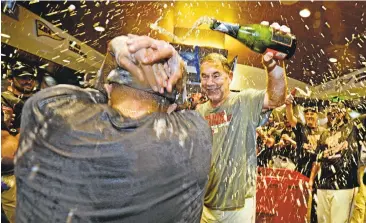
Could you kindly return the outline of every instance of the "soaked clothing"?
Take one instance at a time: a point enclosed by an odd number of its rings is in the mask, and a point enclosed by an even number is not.
[[[357,178],[357,169],[359,153],[357,148],[353,146],[355,141],[354,136],[352,133],[353,127],[353,123],[345,124],[340,128],[333,131],[331,130],[324,133],[321,138],[319,144],[317,151],[318,156],[318,160],[320,163],[320,171],[318,174],[318,189],[333,190],[346,189],[350,189],[358,187]],[[326,158],[322,158],[322,153],[327,149],[346,141],[348,142],[348,147]]]
[[[203,206],[204,191],[207,181],[211,157],[212,140],[209,127],[203,118],[196,111],[185,111],[168,113],[154,113],[137,120],[127,119],[106,104],[108,100],[99,92],[91,89],[87,90],[72,86],[59,85],[44,90],[27,101],[22,117],[22,129],[15,171],[17,179],[17,192],[18,204],[16,212],[16,222],[166,222],[199,222]]]
[[[284,141],[286,144],[282,146],[277,145],[281,140],[282,135],[285,134],[289,135],[292,140],[296,141],[296,136],[292,129],[285,129],[287,128],[277,129],[273,128],[269,131],[271,136],[275,141],[274,146],[268,149],[268,146],[261,142],[260,137],[257,138],[257,145],[261,145],[260,151],[257,156],[257,162],[259,166],[266,166],[280,168],[284,168],[295,169],[295,164],[294,164],[297,159],[297,152],[296,147],[292,146],[289,142]]]
[[[19,133],[18,130],[20,127],[21,119],[21,115],[24,104],[28,97],[20,97],[14,94],[13,92],[9,91],[5,91],[1,93],[1,97],[2,115],[1,113],[2,120],[2,124],[1,126],[2,130],[8,130],[10,134],[15,135]],[[11,118],[15,119],[11,122],[11,127],[8,127],[5,123],[8,119],[12,119]]]
[[[199,113],[203,115],[211,127],[213,136],[213,149],[211,165],[208,187],[205,197],[205,206],[211,209],[222,210],[232,210],[244,207],[246,198],[255,197],[256,171],[257,162],[256,157],[256,129],[260,122],[260,116],[264,101],[265,91],[260,91],[251,89],[242,91],[238,93],[231,92],[225,102],[220,107],[212,108],[210,101],[198,106]]]
[[[302,123],[297,123],[293,130],[296,139],[297,147],[296,155],[297,159],[295,161],[297,164],[296,170],[309,178],[311,171],[313,162],[317,161],[316,160],[316,151],[315,151],[317,147],[322,134],[324,133],[325,129],[321,127],[314,128],[310,128]],[[311,151],[304,149],[304,143],[310,144],[315,149]]]

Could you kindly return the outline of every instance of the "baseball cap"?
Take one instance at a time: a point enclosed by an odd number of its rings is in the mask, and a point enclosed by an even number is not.
[[[35,78],[37,78],[38,74],[38,71],[36,67],[21,63],[17,63],[10,68],[10,73],[9,77],[23,77],[27,76]]]
[[[309,111],[317,113],[318,112],[318,108],[316,107],[312,107],[308,106],[310,107],[305,107],[304,110],[304,112],[308,112]]]

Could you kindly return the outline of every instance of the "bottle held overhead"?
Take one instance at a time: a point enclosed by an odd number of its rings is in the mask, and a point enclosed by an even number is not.
[[[291,58],[294,54],[296,50],[296,45],[297,41],[295,36],[291,34],[285,34],[272,28],[268,26],[257,24],[252,24],[242,25],[223,22],[212,18],[210,26],[211,29],[217,31],[227,34],[235,38],[252,50],[258,53],[264,54],[270,51],[274,53],[274,58],[279,59],[287,59]]]

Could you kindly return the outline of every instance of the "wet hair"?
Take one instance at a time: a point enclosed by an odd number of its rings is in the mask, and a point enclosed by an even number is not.
[[[119,67],[110,72],[107,77],[107,83],[120,85],[127,86],[131,89],[134,89],[142,91],[162,97],[166,99],[171,103],[176,103],[178,104],[183,103],[186,99],[186,84],[188,75],[184,67],[182,78],[177,82],[173,88],[172,92],[164,91],[163,95],[158,92],[154,92],[150,87],[145,84],[143,84],[135,77],[128,71],[123,68]]]
[[[221,64],[225,71],[229,74],[231,70],[231,68],[230,64],[227,59],[227,58],[222,55],[218,53],[211,53],[205,56],[201,59],[200,64],[202,64],[206,62],[221,63]]]

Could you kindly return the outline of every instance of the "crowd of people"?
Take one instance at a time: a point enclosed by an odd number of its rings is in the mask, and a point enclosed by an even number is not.
[[[319,113],[319,107],[311,104],[298,105],[298,114],[294,116],[294,97],[290,93],[286,100],[284,112],[276,118],[272,115],[264,126],[257,128],[257,145],[258,165],[271,168],[285,168],[300,172],[309,178],[308,186],[312,193],[311,218],[311,222],[346,222],[350,219],[354,222],[363,222],[365,210],[364,192],[364,172],[366,157],[365,138],[366,129],[365,114],[358,114],[357,117],[352,118],[349,111],[342,102],[332,103],[322,108],[322,113],[326,115],[325,122],[320,126]],[[304,118],[304,124],[301,120],[302,113]]]
[[[317,119],[318,108],[305,106],[305,123],[293,112],[294,96],[287,93],[286,73],[282,61],[278,61],[271,52],[264,54],[262,62],[267,74],[267,88],[263,90],[246,89],[240,92],[231,92],[229,88],[233,75],[229,62],[222,54],[211,53],[202,58],[200,63],[201,93],[191,99],[188,107],[180,106],[185,98],[187,76],[184,63],[175,48],[166,42],[145,36],[129,35],[117,37],[110,41],[103,64],[94,80],[85,88],[68,85],[59,85],[36,92],[41,88],[37,70],[30,66],[12,67],[11,83],[8,92],[2,92],[2,219],[11,222],[227,222],[255,222],[257,166],[272,168],[289,168],[309,177],[308,187],[317,197],[317,206],[313,205],[312,220],[320,222],[347,222],[350,217],[357,223],[363,218],[365,210],[365,187],[362,181],[365,162],[365,123],[363,118],[350,119],[346,109],[337,104],[328,108],[328,125],[320,126]],[[276,122],[272,110],[286,104],[283,122]],[[276,31],[289,32],[288,27],[271,24]],[[349,213],[355,203],[353,215]]]

